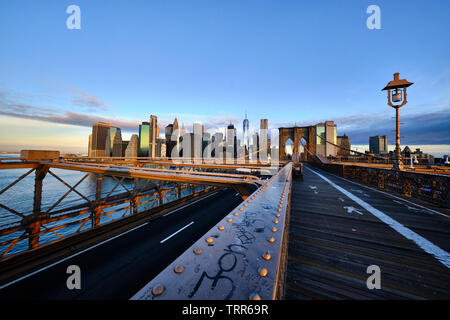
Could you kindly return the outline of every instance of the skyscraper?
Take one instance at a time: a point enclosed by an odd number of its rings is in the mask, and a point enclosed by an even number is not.
[[[126,148],[125,153],[125,157],[137,157],[138,155],[138,136],[135,134],[133,134]]]
[[[261,119],[260,122],[260,126],[259,145],[259,149],[258,156],[259,154],[259,159],[263,161],[267,161],[268,159],[269,150],[268,127],[268,119]]]
[[[139,127],[138,149],[138,157],[148,157],[149,155],[149,149],[150,123],[148,122],[142,122],[142,123]]]
[[[114,141],[115,134],[117,130],[117,126],[112,125],[107,123],[100,122],[93,124],[92,130],[91,151],[91,157],[111,157],[111,151]],[[114,135],[110,134],[114,131]]]
[[[89,134],[89,138],[88,151],[88,157],[92,157],[92,134]]]
[[[243,144],[245,149],[245,153],[248,154],[249,150],[249,121],[247,118],[247,113],[245,114],[245,118],[243,121]]]
[[[197,159],[202,158],[202,148],[203,142],[202,144],[203,138],[204,126],[200,123],[193,123],[193,133],[192,140],[193,138],[192,144],[192,148],[193,158]]]
[[[122,139],[121,132],[120,128],[116,128],[113,140],[113,142],[111,150],[111,156],[114,157],[121,157],[123,156],[122,152]]]
[[[179,150],[180,134],[178,122],[177,118],[175,118],[173,124],[173,131],[174,137],[172,137],[172,141],[173,145],[171,148],[171,152],[167,155],[170,157],[173,155],[177,157],[179,156]]]
[[[226,143],[226,148],[227,158],[236,158],[237,154],[237,141],[236,130],[233,124],[231,123],[230,123],[227,128]]]
[[[384,154],[388,153],[388,142],[387,137],[388,136],[385,135],[381,136],[373,136],[369,138],[369,150],[375,154]]]
[[[155,157],[156,155],[157,145],[157,141],[156,141],[159,136],[159,128],[157,124],[157,118],[155,115],[151,115],[150,118],[150,122],[149,141],[149,157]]]

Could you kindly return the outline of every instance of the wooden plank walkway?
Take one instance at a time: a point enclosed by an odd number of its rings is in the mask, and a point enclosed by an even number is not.
[[[450,249],[450,211],[443,209],[437,209],[442,215],[430,211],[405,200],[364,187],[306,165],[303,181],[295,181],[292,188],[286,292],[285,299],[450,299],[450,271],[448,262]],[[409,239],[378,218],[368,209],[350,198],[322,177],[340,187],[410,230],[416,235],[429,241],[444,253],[443,262],[423,249],[415,242]],[[381,271],[381,289],[368,290],[366,282],[369,275],[366,268],[371,265],[378,265]]]

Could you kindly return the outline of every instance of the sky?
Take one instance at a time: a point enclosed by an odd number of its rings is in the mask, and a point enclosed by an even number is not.
[[[386,103],[386,93],[380,90],[393,78],[394,71],[415,84],[408,89],[408,104],[400,109],[402,145],[439,145],[450,154],[450,42],[448,36],[450,29],[450,0],[379,1],[349,0],[288,1],[242,0],[89,1],[71,0],[38,1],[2,0],[0,6],[0,151],[13,151],[25,148],[51,148],[69,152],[87,152],[88,136],[95,121],[106,121],[120,126],[126,139],[138,130],[138,124],[149,119],[150,114],[157,115],[159,124],[164,127],[176,117],[190,129],[193,122],[203,122],[208,131],[214,133],[232,121],[242,134],[242,121],[247,111],[251,131],[258,129],[260,118],[269,118],[269,127],[316,124],[325,120],[335,120],[340,135],[346,133],[354,144],[367,144],[370,135],[388,135],[389,143],[394,143],[395,113]],[[81,9],[81,29],[67,29],[67,6],[75,4]],[[378,5],[381,12],[381,29],[368,29],[366,23],[370,15],[366,11],[369,5]]]

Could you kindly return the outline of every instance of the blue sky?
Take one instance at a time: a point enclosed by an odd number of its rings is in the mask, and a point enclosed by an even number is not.
[[[360,1],[356,0],[304,1],[225,0],[144,1],[20,1],[0,1],[0,149],[41,145],[46,147],[75,150],[86,149],[91,123],[101,118],[119,124],[128,135],[137,131],[138,122],[147,120],[150,114],[156,114],[161,124],[166,124],[176,116],[188,126],[195,121],[203,122],[212,132],[232,121],[241,129],[245,110],[249,116],[251,128],[256,129],[260,118],[268,118],[270,126],[313,124],[327,119],[337,121],[339,134],[347,133],[354,143],[367,143],[369,135],[387,134],[393,143],[393,110],[386,105],[386,95],[381,90],[397,71],[415,84],[408,91],[409,103],[401,110],[403,142],[411,144],[450,144],[450,40],[449,1]],[[366,8],[373,3],[381,8],[381,30],[369,30],[366,26]],[[66,29],[67,8],[72,3],[81,8],[81,30]]]

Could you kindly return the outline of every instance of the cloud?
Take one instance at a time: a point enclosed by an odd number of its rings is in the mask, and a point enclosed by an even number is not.
[[[402,108],[400,119],[402,124],[401,128],[402,144],[450,144],[450,102],[446,102],[435,105],[417,105],[410,108]],[[136,133],[141,122],[149,119],[125,120],[112,117],[108,118],[96,115],[79,113],[55,108],[45,108],[8,100],[5,93],[0,91],[0,115],[78,126],[91,127],[94,122],[105,122],[117,125],[124,131]],[[388,109],[384,112],[375,114],[359,114],[331,119],[320,119],[304,121],[274,122],[269,121],[270,128],[288,127],[296,125],[301,126],[313,125],[328,120],[334,120],[337,125],[339,135],[346,133],[350,138],[353,144],[367,144],[369,136],[380,135],[388,135],[388,140],[391,144],[395,142],[395,122],[393,110]],[[192,122],[202,122],[209,133],[222,132],[230,122],[234,124],[240,138],[242,134],[242,118],[224,115],[213,116],[189,115],[184,115],[190,122],[184,122],[187,131],[192,131]],[[164,134],[164,128],[167,124],[172,123],[173,119],[169,120],[158,119],[158,124],[160,128],[160,134]],[[259,128],[259,122],[254,126],[252,122],[250,133]],[[184,120],[177,116],[180,127]],[[97,101],[93,96],[91,100],[94,106]],[[272,138],[276,139],[275,133]]]
[[[438,105],[441,107],[437,110],[418,112],[415,107],[415,113],[408,113],[407,108],[400,110],[400,131],[402,144],[450,144],[450,102],[445,102]],[[333,120],[337,126],[338,135],[348,134],[353,144],[368,144],[369,136],[380,135],[387,135],[389,143],[395,143],[395,120],[393,111],[379,114],[362,114],[352,115],[331,119],[319,119],[307,121],[293,122],[295,121],[273,123],[273,127],[290,127],[295,125],[300,126],[314,125],[329,120]],[[427,106],[423,105],[421,110],[427,110]]]
[[[95,115],[83,114],[74,112],[48,108],[44,108],[23,104],[6,102],[0,99],[0,115],[8,116],[27,119],[44,121],[54,123],[66,124],[71,125],[88,127],[92,127],[93,123],[100,122],[106,122],[114,124],[118,126],[125,131],[137,131],[139,121],[129,121],[112,118],[106,118]]]
[[[111,106],[103,102],[98,98],[91,95],[80,89],[74,88],[67,88],[67,90],[75,94],[75,98],[71,101],[75,104],[81,106],[86,106],[92,109],[98,109],[105,110],[107,109]]]

